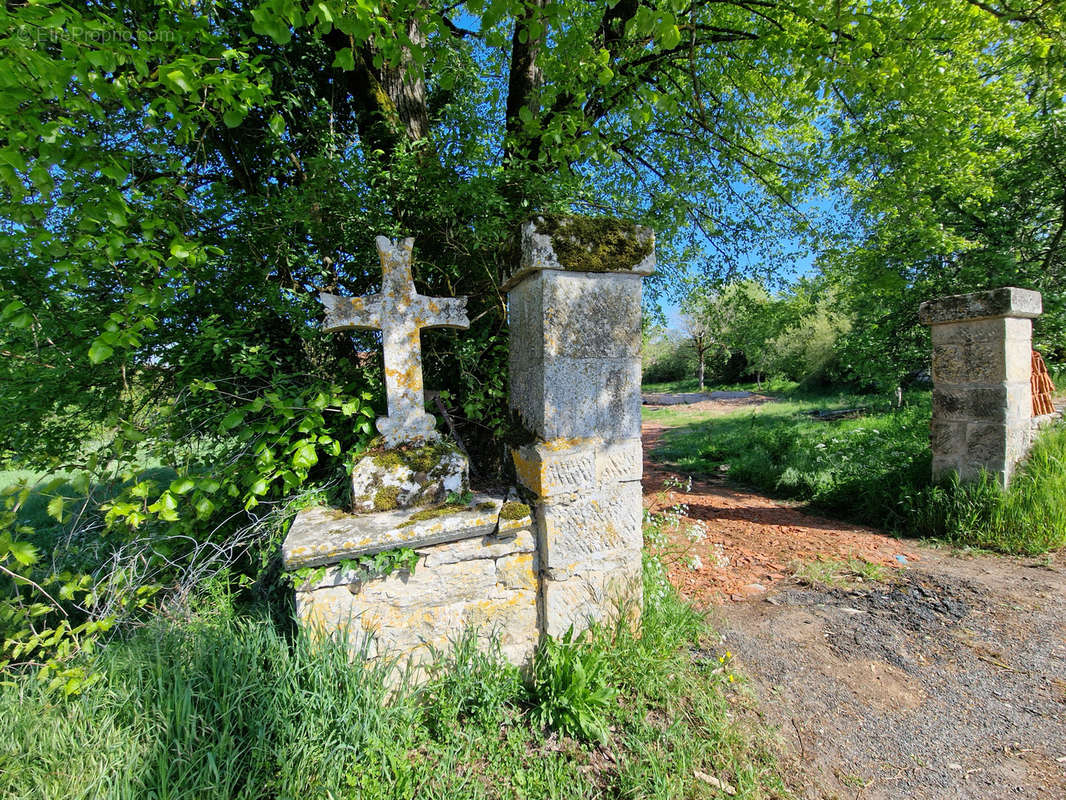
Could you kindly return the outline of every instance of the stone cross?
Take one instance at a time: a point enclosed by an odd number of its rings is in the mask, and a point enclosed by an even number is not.
[[[388,411],[388,416],[378,418],[376,424],[388,448],[405,443],[420,443],[438,438],[434,417],[425,412],[419,329],[440,327],[469,328],[465,297],[439,298],[420,295],[415,290],[411,268],[413,237],[397,241],[378,235],[376,245],[381,260],[383,275],[382,292],[364,297],[342,297],[323,292],[318,296],[326,311],[323,329],[328,332],[352,329],[378,329],[382,331]]]

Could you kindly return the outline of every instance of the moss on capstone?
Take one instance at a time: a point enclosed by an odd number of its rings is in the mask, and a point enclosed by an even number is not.
[[[531,516],[531,510],[529,505],[515,501],[509,501],[504,503],[501,509],[500,514],[501,519],[510,521],[523,519]]]
[[[373,503],[375,511],[387,511],[396,509],[398,505],[399,490],[399,486],[387,486],[381,488],[375,493]]]
[[[488,501],[477,503],[476,508],[478,511],[485,512],[491,511],[495,509],[495,503]]]
[[[651,237],[641,234],[639,227],[633,223],[609,217],[563,216],[545,215],[536,220],[536,231],[552,238],[552,246],[559,265],[564,269],[582,272],[607,272],[631,269],[654,251]]]
[[[404,522],[397,527],[406,527],[414,524],[418,522],[437,518],[461,511],[469,510],[467,506],[460,504],[451,503],[433,508],[421,510],[413,514]]]
[[[377,452],[369,452],[374,464],[385,469],[391,469],[399,467],[408,467],[412,472],[431,474],[450,456],[459,452],[457,446],[451,441],[444,439],[417,446],[404,446],[388,450],[382,449]]]

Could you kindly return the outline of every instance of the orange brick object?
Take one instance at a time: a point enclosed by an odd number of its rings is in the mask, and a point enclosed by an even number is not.
[[[1033,416],[1041,416],[1054,413],[1055,409],[1052,400],[1055,391],[1055,387],[1051,380],[1044,361],[1041,354],[1034,350],[1032,354],[1031,386],[1032,390]]]

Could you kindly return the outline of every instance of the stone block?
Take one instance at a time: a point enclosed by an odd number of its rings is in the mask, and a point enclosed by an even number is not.
[[[541,283],[544,295],[541,337],[545,361],[558,357],[583,358],[638,358],[641,346],[641,280],[639,276],[615,274],[599,275],[559,272],[544,272],[530,280]]]
[[[362,601],[369,604],[376,604],[383,608],[408,609],[426,606],[440,606],[463,602],[474,602],[489,595],[497,586],[495,561],[491,559],[479,559],[441,565],[431,568],[416,569],[410,573],[397,573],[363,583],[357,593]]]
[[[965,453],[967,420],[947,421],[934,417],[930,426],[932,451],[936,454],[946,459],[957,459]]]
[[[598,439],[557,439],[549,442],[541,442],[514,449],[512,455],[518,481],[538,497],[547,497],[592,489],[597,485],[596,466],[597,449],[603,445]]]
[[[352,471],[352,502],[354,511],[365,513],[443,503],[450,494],[462,494],[468,490],[468,459],[452,444],[441,441],[419,447],[389,450],[366,455],[357,462]]]
[[[640,433],[641,394],[640,390],[641,366],[639,359],[586,359],[558,358],[545,365],[544,376],[543,405],[532,421],[535,433],[544,439],[599,437],[607,441],[638,438]]]
[[[934,385],[953,384],[995,384],[1004,380],[1007,373],[1006,353],[1004,342],[1000,340],[937,345],[933,345],[932,372]]]
[[[939,298],[922,303],[919,308],[919,321],[926,325],[935,325],[954,322],[999,317],[1035,318],[1042,313],[1042,300],[1039,292],[1012,287],[1003,288]]]
[[[639,436],[640,386],[640,284],[636,276],[537,273],[511,291],[509,298],[511,407],[518,411],[527,426],[542,439],[600,436],[608,440]],[[605,320],[606,309],[611,309],[612,317]]]
[[[596,478],[599,485],[605,485],[610,482],[619,482],[638,481],[642,478],[643,462],[643,452],[640,437],[631,439],[605,443],[596,449]]]
[[[424,567],[431,569],[438,566],[480,559],[497,559],[519,553],[526,554],[533,552],[536,548],[534,535],[531,528],[527,527],[503,537],[496,534],[439,545],[419,550],[419,555],[424,558]]]
[[[610,623],[618,619],[620,615],[628,617],[635,622],[639,617],[642,598],[641,567],[641,555],[639,551],[631,553],[606,567],[602,561],[583,565],[566,579],[556,579],[546,576],[542,582],[542,628],[545,634],[558,638],[562,636],[572,627],[577,633],[595,622]]]
[[[947,344],[967,344],[975,342],[1021,341],[1031,342],[1032,320],[1028,318],[1010,317],[1001,317],[976,320],[968,320],[954,323],[938,324],[930,327],[932,345]]]
[[[597,438],[587,439],[561,439],[524,446],[513,451],[512,456],[520,483],[539,497],[548,497],[588,490],[611,483],[639,480],[642,474],[642,445],[638,438],[607,443]]]
[[[528,663],[539,639],[538,593],[535,583],[529,586],[535,557],[528,553],[515,555],[504,569],[512,581],[525,584],[514,588],[485,580],[490,576],[494,581],[498,571],[491,559],[473,567],[469,561],[462,572],[476,575],[477,591],[441,592],[433,579],[419,586],[407,583],[413,602],[392,602],[397,582],[390,577],[358,587],[339,586],[297,593],[297,615],[303,627],[320,635],[338,632],[346,636],[352,651],[363,651],[371,658],[385,657],[396,659],[399,672],[429,663],[434,652],[447,653],[451,645],[468,631],[476,632],[479,647],[487,651],[494,637],[506,657],[521,666]],[[409,677],[417,682],[425,676],[424,670]]]
[[[602,562],[607,568],[634,553],[639,554],[643,545],[641,491],[638,481],[598,488],[595,492],[578,494],[538,503],[539,545],[543,568],[555,579],[564,579],[591,564]]]
[[[939,420],[967,421],[979,419],[992,419],[1001,421],[1008,417],[1029,416],[1031,412],[1031,389],[1028,383],[1015,382],[972,386],[961,385],[935,386],[932,397],[934,419]]]
[[[1006,441],[1009,432],[1007,425],[993,422],[975,422],[968,425],[966,439],[966,461],[972,464],[977,468],[984,466],[990,471],[1000,471],[1007,453]]]
[[[342,560],[401,547],[422,548],[438,544],[491,535],[497,530],[502,499],[478,494],[466,508],[427,519],[411,519],[418,513],[407,509],[363,515],[356,515],[325,507],[314,507],[302,510],[298,513],[282,546],[283,565],[289,570],[337,563]]]
[[[537,552],[521,552],[495,559],[496,579],[498,586],[511,590],[523,590],[536,591],[539,568],[539,560]]]

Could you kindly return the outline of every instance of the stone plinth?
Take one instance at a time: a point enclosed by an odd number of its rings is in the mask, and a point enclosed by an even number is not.
[[[299,513],[282,548],[285,568],[296,573],[296,612],[301,625],[314,632],[345,631],[354,650],[365,651],[370,658],[395,658],[400,671],[412,668],[411,678],[417,680],[423,674],[419,668],[467,632],[474,632],[485,649],[495,637],[505,657],[518,665],[528,665],[539,639],[538,587],[539,563],[532,520],[527,507],[480,495],[466,507],[413,511],[409,509],[357,516],[325,508],[310,508]],[[360,557],[407,546],[419,556],[414,569],[376,578],[355,563]],[[313,567],[310,576],[299,570]]]
[[[352,470],[352,505],[355,512],[372,512],[444,503],[450,495],[461,495],[469,489],[468,473],[469,466],[467,457],[449,440],[439,439],[433,442],[372,452],[362,457]]]
[[[537,441],[512,453],[519,481],[534,499],[540,558],[543,632],[554,637],[621,614],[639,614],[641,598],[641,554],[642,540],[640,406],[641,280],[654,269],[654,243],[652,231],[612,220],[541,218],[522,227],[518,265],[507,282],[510,335],[510,403]]]
[[[918,311],[921,323],[931,326],[932,349],[933,409],[931,428],[934,480],[953,472],[963,480],[973,480],[985,470],[1005,486],[1009,482],[1014,468],[1028,450],[1031,436],[1032,398],[1030,381],[1031,369],[1032,319],[1041,313],[1042,306],[1040,293],[1017,288],[1001,289],[947,297],[923,303]]]

